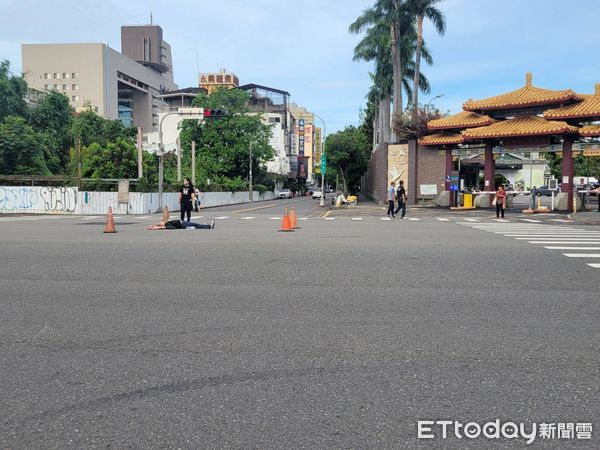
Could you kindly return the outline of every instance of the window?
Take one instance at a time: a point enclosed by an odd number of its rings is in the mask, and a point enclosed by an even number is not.
[[[70,78],[70,74],[68,73],[63,73],[62,76],[63,79],[67,79]]]
[[[44,87],[45,90],[47,91],[51,89],[51,85],[47,84],[45,84]]]
[[[75,72],[73,73],[72,74],[72,78],[75,79],[79,78],[79,73]]]
[[[63,87],[63,91],[71,90],[70,89],[70,85],[64,84]]]
[[[79,100],[79,96],[75,95],[71,97],[71,100],[74,102],[78,102]]]
[[[49,79],[51,78],[51,74],[49,73],[44,73],[44,77],[45,79]]]
[[[56,79],[60,79],[60,74],[58,73],[53,73],[53,78]]]
[[[72,86],[72,90],[79,90],[79,85],[77,84],[73,84]]]
[[[54,84],[54,90],[58,91],[59,89],[60,91],[60,85]]]

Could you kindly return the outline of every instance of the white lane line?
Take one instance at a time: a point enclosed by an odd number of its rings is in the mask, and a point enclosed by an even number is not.
[[[476,222],[480,221],[478,219],[470,218],[465,218],[464,220],[468,222]]]
[[[97,219],[101,216],[88,216],[81,218],[81,220],[92,220]]]
[[[564,256],[572,258],[600,258],[600,253],[563,253]]]
[[[583,247],[563,246],[546,246],[543,248],[554,250],[572,250],[576,251],[580,250],[591,251],[600,251],[600,247]]]
[[[249,216],[241,218],[241,220],[251,220],[255,218],[254,216]]]
[[[446,222],[450,221],[450,219],[438,217],[436,217],[436,220]]]
[[[388,217],[383,217],[381,218],[380,219],[380,220],[385,221],[391,221],[392,219]]]
[[[282,218],[279,217],[270,217],[269,220],[278,220]]]
[[[298,218],[298,220],[308,220],[308,218],[306,217],[302,217]]]
[[[552,221],[566,223],[570,223],[574,222],[572,220],[560,219],[549,219]]]
[[[600,268],[600,264],[598,263],[587,263],[588,266],[595,268]]]
[[[541,223],[541,221],[540,220],[530,219],[528,219],[524,218],[520,220],[533,223]]]
[[[544,240],[540,241],[536,240],[528,240],[528,243],[533,244],[573,244],[578,245],[582,244],[591,245],[600,245],[600,239],[596,240]]]
[[[335,217],[328,217],[324,218],[324,220],[329,221],[335,220]]]
[[[510,221],[505,219],[496,219],[497,222],[506,223],[510,223]]]
[[[352,217],[352,219],[350,220],[357,221],[361,221],[364,219],[361,217]]]
[[[555,233],[551,234],[541,233],[534,233],[516,234],[494,233],[497,234],[501,234],[507,237],[529,237],[531,238],[536,237],[540,237],[544,238],[549,237],[559,237],[557,238],[566,237],[576,237],[583,238],[587,237],[596,238],[600,238],[600,235],[596,234],[572,233],[566,234],[568,233]]]
[[[229,216],[222,216],[218,217],[215,217],[215,220],[222,220],[230,218]]]
[[[410,221],[420,221],[420,219],[418,218],[409,218]]]

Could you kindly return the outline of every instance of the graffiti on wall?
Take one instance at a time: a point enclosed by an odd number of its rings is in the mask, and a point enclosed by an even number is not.
[[[22,210],[33,213],[48,212],[66,212],[71,213],[75,211],[77,202],[77,189],[72,187],[14,187],[0,186],[0,211],[4,211],[9,212]]]

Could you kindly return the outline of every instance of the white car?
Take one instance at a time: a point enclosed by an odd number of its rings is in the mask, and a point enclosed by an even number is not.
[[[322,196],[322,190],[320,189],[316,190],[314,190],[312,194],[312,198],[315,199],[320,199]]]
[[[278,191],[277,198],[291,198],[292,196],[292,194],[290,190],[288,189],[282,189]]]

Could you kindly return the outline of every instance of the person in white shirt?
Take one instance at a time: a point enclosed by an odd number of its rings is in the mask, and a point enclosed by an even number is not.
[[[396,190],[395,188],[395,184],[392,180],[388,189],[387,194],[388,206],[387,215],[393,217],[391,218],[395,218],[394,207],[394,202]]]

